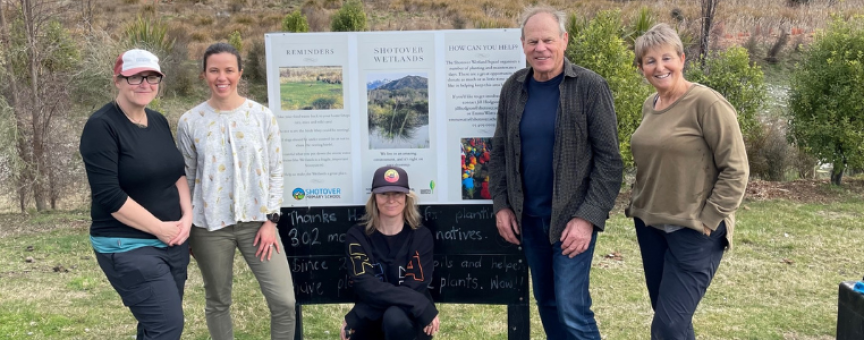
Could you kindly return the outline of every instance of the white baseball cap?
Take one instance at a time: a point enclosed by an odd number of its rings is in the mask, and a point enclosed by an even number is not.
[[[134,49],[125,52],[118,56],[115,64],[114,71],[114,75],[120,75],[127,77],[137,74],[144,71],[153,71],[163,76],[159,64],[159,59],[153,54],[147,51],[138,49]]]

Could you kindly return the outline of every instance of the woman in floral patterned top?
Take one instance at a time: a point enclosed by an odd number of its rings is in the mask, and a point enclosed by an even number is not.
[[[236,89],[242,75],[242,60],[237,50],[227,43],[217,43],[208,47],[203,58],[203,74],[211,91],[211,98],[187,112],[180,118],[177,135],[180,149],[185,159],[187,180],[192,194],[193,226],[190,237],[190,245],[202,274],[206,295],[206,320],[211,337],[215,340],[234,339],[230,311],[234,253],[238,248],[257,279],[271,311],[271,339],[294,339],[295,321],[295,299],[290,270],[286,257],[280,254],[283,248],[276,226],[282,201],[283,188],[281,142],[279,127],[273,113],[262,105],[239,95]]]

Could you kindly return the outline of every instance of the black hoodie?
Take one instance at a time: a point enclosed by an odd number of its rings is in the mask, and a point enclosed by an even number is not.
[[[421,327],[431,323],[438,313],[433,301],[428,287],[432,281],[433,269],[433,240],[431,232],[422,225],[414,230],[406,223],[402,232],[407,233],[407,237],[399,237],[405,241],[400,245],[395,245],[399,249],[391,261],[386,260],[389,247],[384,239],[377,230],[368,236],[363,225],[356,225],[350,228],[346,236],[345,247],[349,261],[348,275],[356,296],[355,305],[345,318],[348,328],[356,328],[361,319],[376,320],[380,319],[387,308],[393,306],[402,306]]]

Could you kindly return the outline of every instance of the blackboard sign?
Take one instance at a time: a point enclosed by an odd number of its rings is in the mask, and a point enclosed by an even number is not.
[[[434,235],[434,275],[430,290],[435,301],[445,303],[511,304],[527,303],[528,296],[528,270],[520,247],[506,242],[498,234],[491,205],[429,205],[420,207],[423,223]],[[359,222],[364,213],[364,207],[351,206],[347,207],[318,207],[306,209],[282,208],[283,215],[278,225],[292,272],[296,298],[299,304],[350,303],[354,301],[353,291],[348,287],[347,260],[344,251],[345,232],[353,225]]]

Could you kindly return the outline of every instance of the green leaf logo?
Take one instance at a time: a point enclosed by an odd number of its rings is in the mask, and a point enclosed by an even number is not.
[[[432,190],[434,192],[435,185],[435,181],[433,180],[431,180],[429,186],[431,191]]]

